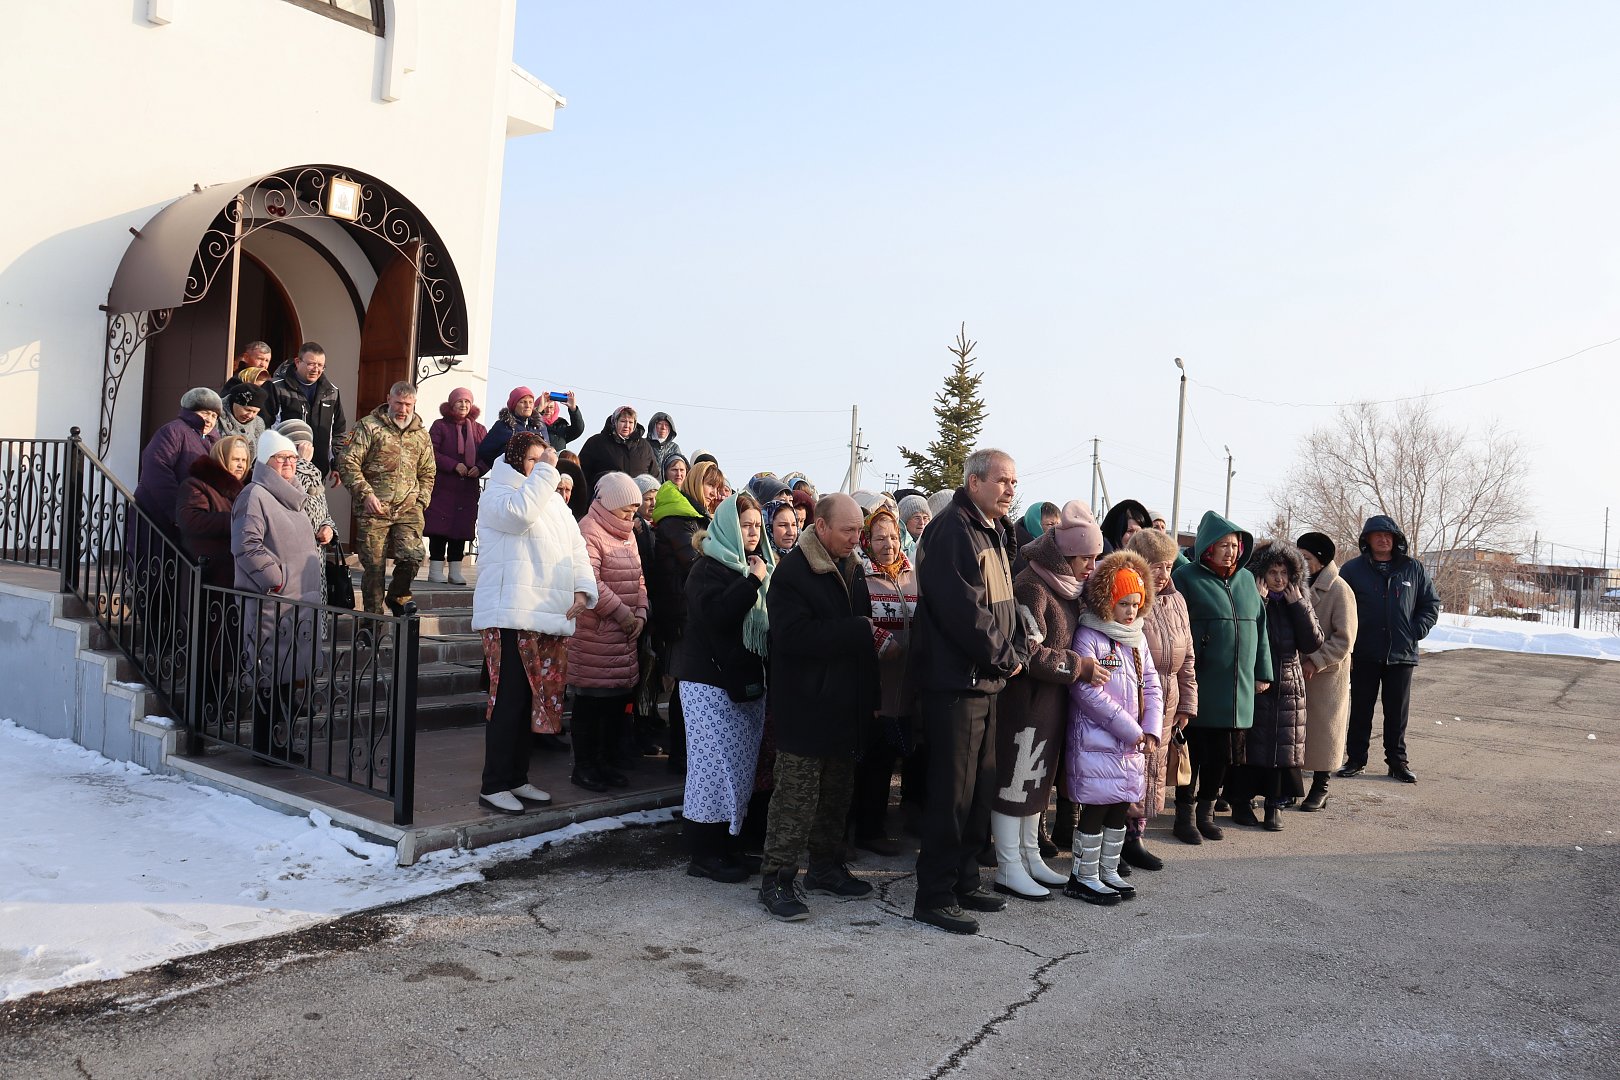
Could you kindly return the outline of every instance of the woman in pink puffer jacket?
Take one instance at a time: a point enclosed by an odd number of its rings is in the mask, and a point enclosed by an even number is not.
[[[567,639],[568,680],[575,693],[572,730],[575,759],[574,784],[595,791],[628,786],[628,778],[612,764],[631,720],[627,711],[639,679],[638,642],[647,618],[648,602],[644,574],[632,526],[643,497],[634,479],[622,472],[608,472],[597,480],[594,500],[579,525],[599,591],[598,603],[578,616],[574,635]]]

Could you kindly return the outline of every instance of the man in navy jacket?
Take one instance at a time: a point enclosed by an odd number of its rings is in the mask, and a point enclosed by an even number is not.
[[[1377,515],[1367,519],[1359,540],[1361,555],[1342,566],[1339,576],[1355,592],[1360,626],[1352,655],[1347,761],[1337,774],[1342,778],[1362,774],[1368,761],[1374,705],[1382,692],[1384,721],[1383,744],[1389,775],[1410,784],[1418,782],[1408,765],[1405,742],[1412,677],[1418,662],[1418,643],[1429,634],[1440,614],[1439,597],[1422,563],[1409,555],[1407,537],[1389,516]]]

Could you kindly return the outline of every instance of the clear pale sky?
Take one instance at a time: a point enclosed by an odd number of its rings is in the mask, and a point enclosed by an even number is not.
[[[732,479],[799,468],[830,490],[845,473],[850,404],[860,405],[870,488],[901,469],[896,444],[921,447],[934,435],[931,407],[960,321],[977,341],[990,415],[983,437],[1018,458],[1024,500],[1089,498],[1091,438],[1098,437],[1110,492],[1170,513],[1179,355],[1191,372],[1182,519],[1222,505],[1225,444],[1235,454],[1234,518],[1258,527],[1303,433],[1331,419],[1332,409],[1253,405],[1229,393],[1277,401],[1330,402],[1431,392],[1539,364],[1620,336],[1620,5],[1609,3],[1166,4],[1162,5],[885,3],[523,3],[515,59],[568,98],[553,133],[508,143],[492,362],[493,387],[578,388],[592,433],[619,402],[674,414],[683,450],[715,452]],[[1543,542],[1599,549],[1605,504],[1616,510],[1609,549],[1620,549],[1620,489],[1614,450],[1620,419],[1620,343],[1531,374],[1433,400],[1446,422],[1478,426],[1498,416],[1523,438],[1531,470],[1531,505]]]

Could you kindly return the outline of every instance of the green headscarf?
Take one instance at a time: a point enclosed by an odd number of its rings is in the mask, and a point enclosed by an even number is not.
[[[1040,537],[1044,531],[1042,525],[1042,509],[1049,504],[1041,500],[1036,500],[1026,511],[1022,520],[1025,529],[1032,539]]]
[[[741,535],[736,494],[728,497],[716,508],[710,527],[704,535],[701,545],[702,553],[739,573],[748,574],[748,568]],[[755,602],[744,619],[743,638],[746,649],[762,657],[767,656],[769,627],[766,601],[772,568],[770,560],[766,558],[767,575],[760,583]]]
[[[684,493],[674,484],[667,481],[660,486],[657,492],[652,518],[655,525],[667,517],[694,518],[702,517]]]

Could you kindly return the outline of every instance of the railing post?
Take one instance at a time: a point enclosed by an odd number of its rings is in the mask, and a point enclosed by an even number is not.
[[[83,495],[83,468],[81,430],[77,427],[71,427],[62,497],[61,526],[62,547],[59,592],[64,593],[75,593],[78,576],[78,564],[81,553],[81,530],[84,518]]]
[[[1577,574],[1575,578],[1575,597],[1574,628],[1581,628],[1582,605],[1585,579],[1584,574]]]
[[[418,610],[414,602],[407,602],[396,628],[394,665],[395,709],[391,759],[392,774],[390,778],[394,805],[394,825],[405,826],[412,824],[414,811],[414,797],[417,689],[420,643],[420,631]]]
[[[182,720],[185,733],[183,753],[187,756],[199,756],[204,750],[202,735],[203,722],[202,709],[208,695],[203,692],[204,671],[212,668],[205,666],[205,649],[210,637],[206,623],[204,596],[204,570],[210,559],[202,556],[190,573],[190,597],[188,605],[186,634],[188,659]]]

